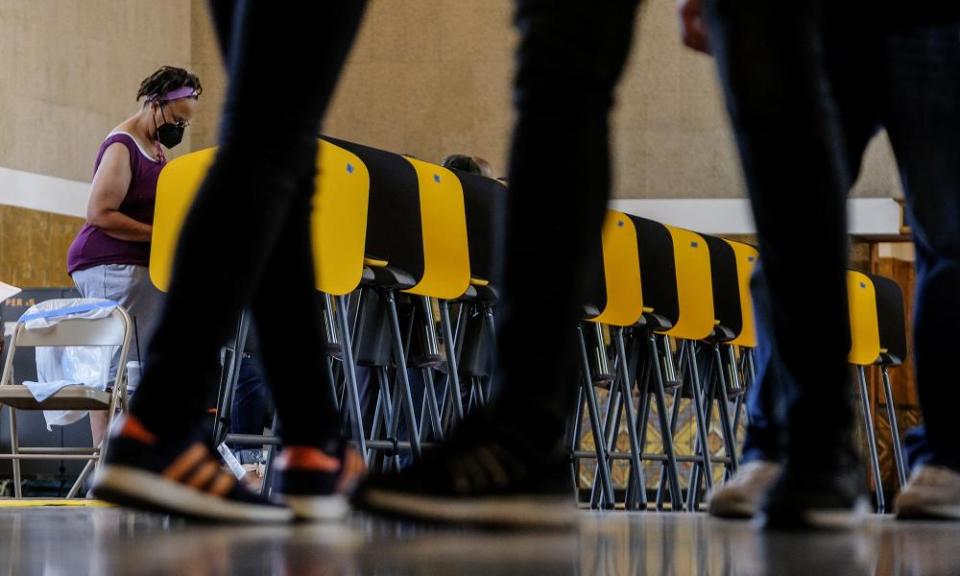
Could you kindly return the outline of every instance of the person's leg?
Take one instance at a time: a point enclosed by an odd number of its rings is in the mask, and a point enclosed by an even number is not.
[[[778,354],[771,322],[770,302],[761,263],[757,266],[751,279],[751,291],[754,307],[758,344],[754,351],[754,362],[756,373],[756,380],[748,391],[746,410],[749,416],[741,454],[741,464],[737,472],[728,482],[716,487],[708,496],[708,512],[714,516],[733,519],[750,519],[756,514],[765,495],[779,478],[782,471],[784,400],[783,390],[791,387],[783,381],[790,376],[784,369]]]
[[[504,272],[504,298],[500,306],[503,320],[498,332],[501,392],[494,400],[498,419],[520,429],[541,451],[558,449],[575,402],[579,380],[576,325],[582,318],[588,258],[598,244],[611,184],[608,121],[614,102],[614,91],[630,50],[638,0],[544,2],[535,0],[520,0],[517,6],[517,24],[521,31],[514,99],[517,114],[511,149]]]
[[[760,261],[751,280],[751,291],[754,304],[758,342],[755,354],[757,381],[749,392],[746,407],[749,417],[744,440],[741,468],[730,482],[718,488],[710,497],[709,509],[712,514],[723,517],[750,518],[756,513],[769,490],[781,476],[787,413],[786,400],[797,385],[783,365],[772,323],[772,312],[769,291]],[[825,66],[837,108],[845,146],[844,159],[851,181],[859,174],[865,149],[878,130],[880,118],[880,106],[876,96],[881,90],[878,85],[879,69],[875,54],[876,44],[866,39],[879,36],[861,32],[854,39],[841,22],[834,21],[834,27],[827,32],[825,40]]]
[[[881,89],[879,79],[879,61],[875,56],[877,34],[860,33],[853,39],[844,24],[835,21],[825,35],[824,62],[832,96],[835,101],[845,149],[843,158],[851,184],[860,172],[865,149],[880,128],[880,104],[876,95]],[[747,405],[750,418],[744,445],[744,461],[760,460],[779,461],[783,452],[781,427],[785,421],[784,390],[796,389],[796,383],[784,381],[792,377],[783,367],[775,340],[770,297],[761,260],[758,264],[751,281],[751,291],[754,303],[758,343],[755,355],[758,382],[750,394]]]
[[[135,322],[136,331],[131,347],[131,353],[128,360],[142,362],[159,318],[163,305],[164,295],[152,283],[149,276],[149,268],[141,266],[130,266],[131,283],[124,299],[123,304]]]
[[[914,343],[918,389],[926,434],[934,455],[933,462],[960,471],[960,449],[956,442],[952,407],[960,403],[960,389],[943,382],[944,376],[954,372],[951,334],[960,323],[960,108],[960,22],[933,27],[913,29],[890,34],[886,45],[889,91],[888,130],[898,162],[908,204],[908,219],[916,242],[917,274]]]
[[[281,9],[266,1],[249,0],[228,4],[213,2],[214,17],[232,23],[217,26],[220,36],[233,42],[226,52],[230,84],[224,106],[218,154],[183,225],[164,313],[151,342],[146,369],[131,411],[133,415],[118,432],[108,454],[113,475],[102,474],[101,493],[121,503],[159,506],[175,513],[250,520],[281,519],[281,514],[263,509],[259,502],[239,492],[234,483],[214,471],[214,480],[204,481],[212,458],[199,443],[188,443],[205,411],[207,392],[215,381],[218,352],[244,306],[254,303],[266,370],[281,417],[295,444],[317,447],[340,443],[335,404],[330,403],[330,384],[316,357],[322,349],[313,294],[312,260],[309,249],[309,220],[320,123],[361,18],[364,0],[298,4],[295,9]],[[264,294],[278,295],[277,286],[288,278],[295,282],[283,296],[302,322],[271,322],[265,311]],[[146,482],[129,483],[124,475],[131,466],[167,489],[168,498],[158,503],[158,491],[147,491]],[[134,445],[155,445],[174,462],[168,466],[159,455],[148,463]],[[285,75],[283,83],[276,83],[277,66],[291,66],[293,62],[310,62],[298,73]],[[277,398],[280,387],[301,389],[300,404]],[[319,458],[321,468],[326,471],[345,469],[337,458]],[[283,341],[294,342],[289,355],[282,352]],[[275,269],[277,260],[293,264],[286,270]],[[219,294],[207,298],[210,287],[220,288]],[[225,499],[244,500],[237,507]],[[312,428],[302,421],[314,417]],[[296,380],[289,376],[298,367]]]
[[[263,434],[269,402],[268,387],[258,357],[244,355],[242,359],[233,400],[232,417],[230,423],[230,432],[234,434]],[[243,444],[233,444],[232,448],[237,459],[247,472],[243,479],[249,488],[255,491],[260,490],[263,473],[263,453],[262,446]]]
[[[328,453],[337,452],[342,442],[340,435],[341,423],[333,388],[324,365],[323,350],[322,318],[314,282],[314,270],[310,226],[310,218],[313,195],[314,163],[302,183],[302,192],[293,205],[294,215],[283,229],[251,306],[256,327],[260,359],[281,426],[279,432],[285,445],[322,447]],[[314,158],[317,149],[314,143]]]
[[[597,249],[610,186],[608,117],[613,104],[613,93],[629,52],[639,0],[565,1],[518,0],[516,22],[521,33],[514,98],[517,114],[511,149],[503,300],[499,308],[504,319],[498,334],[501,390],[490,411],[468,419],[436,453],[397,475],[369,479],[360,490],[356,501],[368,510],[438,520],[501,523],[567,523],[573,499],[563,437],[575,403],[579,380],[576,326],[583,317],[582,301],[588,256]]]
[[[151,297],[152,293],[144,288],[145,269],[137,266],[110,264],[75,272],[72,277],[76,287],[83,298],[98,298],[111,300],[116,302],[127,311],[134,323],[132,327],[135,331],[131,341],[131,346],[128,357],[131,362],[139,359],[137,342],[146,333],[139,327],[143,324],[150,325],[156,314],[155,306],[158,302]],[[107,411],[90,411],[89,417],[93,446],[99,446],[106,435],[109,418]],[[107,380],[112,386],[119,367],[120,352],[118,348],[112,357]]]
[[[264,428],[266,415],[270,401],[265,376],[259,358],[244,356],[241,362],[239,375],[233,400],[233,408],[230,429],[231,433],[240,434],[261,434]]]
[[[908,203],[908,216],[915,242],[917,271],[913,345],[918,390],[924,423],[922,430],[914,433],[910,443],[917,474],[896,502],[900,515],[918,514],[929,508],[951,506],[954,511],[949,517],[960,518],[960,449],[957,444],[953,409],[960,401],[960,391],[945,377],[955,372],[952,334],[960,323],[960,108],[960,22],[946,22],[939,25],[900,30],[888,34],[884,49],[888,102],[886,121]],[[928,482],[931,468],[939,468],[944,472]],[[952,483],[954,492],[943,502],[943,496],[951,492],[945,487]],[[924,488],[931,482],[937,486],[932,491]]]
[[[791,522],[804,507],[845,507],[852,504],[853,493],[828,503],[822,496],[833,487],[840,470],[850,467],[851,450],[849,433],[853,420],[847,362],[850,340],[845,281],[846,255],[845,195],[851,181],[845,165],[844,139],[824,68],[820,16],[817,3],[714,0],[709,6],[711,45],[715,53],[743,165],[757,227],[764,278],[768,288],[771,331],[779,362],[788,377],[779,382],[785,407],[784,454],[787,470],[767,504],[768,520]],[[813,346],[808,336],[813,326],[830,326],[820,331]],[[816,322],[811,327],[811,313],[815,310]]]
[[[294,14],[262,2],[250,1],[238,3],[229,62],[230,85],[224,108],[218,155],[200,190],[181,232],[172,280],[162,317],[148,351],[148,362],[132,412],[157,436],[176,434],[203,416],[205,392],[215,380],[217,351],[233,327],[239,311],[259,294],[289,277],[305,282],[312,265],[308,245],[298,249],[291,245],[309,238],[308,221],[320,121],[359,21],[363,1],[301,5]],[[284,299],[307,322],[287,322],[281,335],[270,329],[278,324],[257,317],[262,343],[276,336],[315,351],[322,349],[318,330],[309,319],[316,318],[311,275],[307,286],[290,285]],[[315,387],[327,390],[324,373],[312,352],[305,357],[289,356],[281,360],[299,365],[299,381],[319,383]],[[317,54],[310,69],[287,77],[281,89],[274,80],[277,63],[290,61],[309,53]],[[269,366],[281,359],[264,351],[264,367],[268,374],[281,368]],[[277,270],[276,261],[297,262],[296,269]],[[321,402],[312,408],[326,416],[333,409]],[[215,297],[203,297],[211,285],[222,289]]]
[[[762,262],[755,271],[751,279],[751,292],[754,304],[756,327],[758,339],[754,357],[757,380],[748,392],[746,407],[749,416],[743,448],[742,459],[743,464],[755,461],[777,462],[781,460],[782,448],[780,444],[783,438],[780,426],[784,410],[778,401],[782,396],[779,383],[790,376],[784,371],[778,355],[771,324],[771,314],[765,278],[761,270]]]

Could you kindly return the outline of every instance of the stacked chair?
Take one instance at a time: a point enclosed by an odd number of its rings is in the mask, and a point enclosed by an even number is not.
[[[897,478],[901,488],[907,483],[907,467],[900,436],[892,387],[889,375],[889,368],[901,366],[906,361],[908,353],[907,345],[904,298],[900,286],[892,279],[876,275],[867,274],[874,285],[877,304],[877,317],[881,350],[876,363],[879,365],[884,395]]]
[[[368,460],[377,454],[395,456],[402,450],[420,456],[423,436],[438,440],[465,415],[458,362],[460,353],[468,359],[463,373],[469,378],[468,405],[481,406],[489,396],[494,332],[493,311],[498,294],[491,278],[496,278],[496,251],[505,187],[497,181],[453,171],[415,159],[331,138],[322,138],[313,221],[316,285],[324,300],[325,350],[350,434]],[[159,184],[150,277],[161,291],[168,287],[179,229],[216,151],[208,149],[181,157],[164,168]],[[217,411],[216,441],[234,444],[276,444],[272,436],[228,434],[232,393],[239,374],[239,358],[246,338],[247,318],[243,315],[225,360]],[[366,367],[376,388],[373,418],[364,418],[356,366]],[[416,407],[409,375],[420,370],[424,387],[422,406]],[[398,298],[411,303],[414,318],[402,325],[397,305]],[[451,322],[451,302],[457,304],[457,330]],[[444,384],[438,388],[433,378],[440,372]],[[401,441],[400,419],[407,425]],[[471,277],[472,266],[481,274]]]
[[[611,461],[621,424],[621,415],[626,419],[630,444],[629,459],[631,467],[629,488],[625,504],[628,509],[646,508],[646,491],[641,460],[642,449],[641,430],[638,426],[633,406],[633,391],[636,373],[630,367],[636,363],[627,357],[624,334],[627,329],[642,329],[647,323],[643,299],[637,229],[629,216],[621,212],[609,211],[602,232],[601,253],[595,256],[596,268],[600,271],[592,286],[593,290],[586,308],[585,324],[595,338],[591,353],[588,348],[584,325],[578,326],[582,374],[578,405],[573,424],[573,451],[576,456],[581,440],[581,413],[585,402],[593,436],[596,460],[594,490],[590,500],[603,508],[613,508],[616,498],[612,483]],[[595,388],[598,384],[609,389],[605,421],[601,421],[598,399]],[[614,371],[611,375],[605,336],[600,326],[610,327],[614,346]],[[669,441],[666,452],[670,458],[670,481],[678,483],[672,445]],[[665,395],[661,376],[656,394],[661,406],[665,407]],[[661,431],[669,430],[665,416],[661,421]]]
[[[734,429],[738,430],[742,415],[746,414],[744,400],[746,392],[756,380],[756,371],[754,359],[754,351],[757,346],[757,335],[750,284],[759,256],[758,250],[751,245],[730,240],[726,240],[734,250],[736,261],[739,292],[740,310],[742,317],[741,329],[738,335],[728,344],[734,360],[737,364],[734,375],[740,375],[740,387],[742,392],[737,399],[734,417]]]
[[[906,342],[902,292],[895,282],[886,278],[849,270],[847,276],[851,330],[851,346],[849,361],[856,371],[863,428],[874,486],[877,512],[884,513],[886,506],[874,422],[868,390],[866,368],[870,366],[880,366],[882,385],[890,428],[896,474],[901,487],[906,483],[906,465],[900,438],[888,368],[902,364],[906,354]]]
[[[317,188],[329,193],[316,195],[312,220],[314,252],[316,261],[316,286],[323,294],[328,356],[343,358],[344,388],[348,393],[348,409],[355,423],[361,423],[355,368],[346,317],[346,296],[357,290],[364,275],[364,248],[370,175],[362,162],[348,151],[327,142],[321,142]],[[216,154],[216,149],[207,149],[182,156],[170,162],[161,173],[158,184],[150,267],[151,280],[158,289],[165,292],[169,286],[180,229],[200,185]],[[221,378],[214,435],[217,444],[275,445],[279,441],[270,434],[229,435],[233,394],[240,372],[240,362],[249,324],[248,314],[243,314],[226,351]],[[365,437],[354,430],[353,437],[357,439],[363,452]]]
[[[497,302],[505,186],[497,181],[347,141],[322,136],[313,225],[317,291],[322,301],[326,357],[346,431],[372,467],[386,470],[419,458],[424,448],[446,437],[457,423],[486,403],[494,392],[495,309]],[[578,331],[581,369],[578,406],[571,416],[570,445],[575,476],[584,462],[594,466],[593,484],[586,487],[586,503],[596,508],[698,510],[705,492],[738,469],[738,432],[745,418],[744,395],[757,378],[753,351],[757,343],[749,280],[759,257],[755,247],[610,210],[593,261],[595,272]],[[887,369],[904,361],[902,294],[890,280],[862,275],[851,277],[851,319],[855,334],[850,363],[858,367],[861,395],[865,400],[865,366],[879,365],[884,378],[888,415],[896,437],[897,428]],[[151,275],[158,288],[167,288],[179,227],[216,151],[210,149],[183,156],[166,166],[159,181]],[[231,401],[247,327],[244,315],[225,359],[218,406],[217,443],[271,445],[279,442],[270,435],[228,435]],[[684,405],[693,413],[693,444],[689,453],[679,454],[677,439]],[[869,403],[863,401],[872,466],[881,493]],[[613,486],[614,462],[627,462],[629,471],[624,489]],[[653,411],[662,449],[647,453]],[[710,430],[716,420],[722,440],[722,455],[711,448]],[[897,437],[894,442],[899,476],[903,482],[902,451]],[[659,478],[645,477],[647,463],[659,464]],[[690,464],[685,487],[681,481],[680,464]],[[621,451],[618,439],[625,428],[629,448]],[[583,445],[587,426],[593,439],[591,450]]]
[[[489,281],[471,276],[464,187],[460,178],[450,170],[433,164],[355,144],[332,140],[356,153],[369,167],[371,174],[371,195],[367,231],[368,266],[373,269],[374,279],[366,284],[360,298],[357,325],[359,361],[376,368],[379,384],[372,430],[373,446],[392,455],[409,448],[415,458],[419,456],[423,440],[440,441],[452,426],[464,417],[463,397],[454,331],[450,311],[451,302],[478,296],[476,287],[489,288]],[[391,368],[383,351],[384,317],[393,336],[390,343],[400,398],[383,379]],[[423,400],[419,415],[413,403],[413,392],[408,375],[408,357],[422,377]],[[402,333],[397,310],[397,298],[409,299],[413,306],[412,317]],[[400,439],[399,409],[404,411],[407,439]],[[438,387],[435,377],[439,373],[443,378],[443,385]],[[439,332],[434,311],[439,311]]]

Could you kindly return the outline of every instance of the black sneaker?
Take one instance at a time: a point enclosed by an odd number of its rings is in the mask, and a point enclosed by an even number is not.
[[[95,478],[92,493],[96,498],[125,507],[209,521],[226,522],[275,523],[290,522],[294,515],[289,509],[251,492],[242,486],[233,475],[226,471],[207,445],[195,437],[188,437],[179,442],[164,442],[152,434],[133,415],[126,415],[118,423],[108,442],[106,457]]]
[[[424,454],[422,460],[401,471],[369,476],[357,489],[353,501],[355,508],[374,514],[429,522],[456,523],[494,527],[548,527],[561,528],[573,526],[576,519],[576,508],[568,458],[565,453],[544,454],[531,449],[521,435],[507,430],[503,426],[475,416],[464,424],[449,441]]]
[[[767,493],[760,512],[759,521],[763,528],[777,530],[840,530],[852,528],[860,524],[871,508],[866,496],[864,476],[855,457],[846,457],[835,460],[841,463],[834,466],[824,465],[831,459],[827,458],[817,464],[812,464],[802,467],[787,463],[780,477]]]
[[[334,454],[330,454],[318,448],[301,446],[288,446],[276,457],[275,468],[278,472],[278,491],[281,497],[299,519],[314,521],[332,521],[342,519],[350,510],[348,497],[366,470],[365,465],[358,452],[341,444]]]

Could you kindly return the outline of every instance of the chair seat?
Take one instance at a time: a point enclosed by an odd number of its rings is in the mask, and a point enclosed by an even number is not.
[[[389,266],[383,267],[366,267],[361,281],[363,285],[369,285],[400,290],[410,289],[416,285],[416,281],[407,273],[400,269]]]
[[[112,393],[78,385],[65,386],[43,402],[38,402],[27,387],[22,385],[5,385],[0,387],[0,403],[22,410],[100,410],[109,409]]]

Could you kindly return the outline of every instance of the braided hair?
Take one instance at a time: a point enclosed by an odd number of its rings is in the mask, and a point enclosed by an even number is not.
[[[156,96],[165,94],[171,91],[186,87],[194,88],[198,97],[202,92],[202,87],[199,78],[185,69],[171,66],[163,66],[141,82],[137,95],[137,100],[144,98],[149,99]]]

